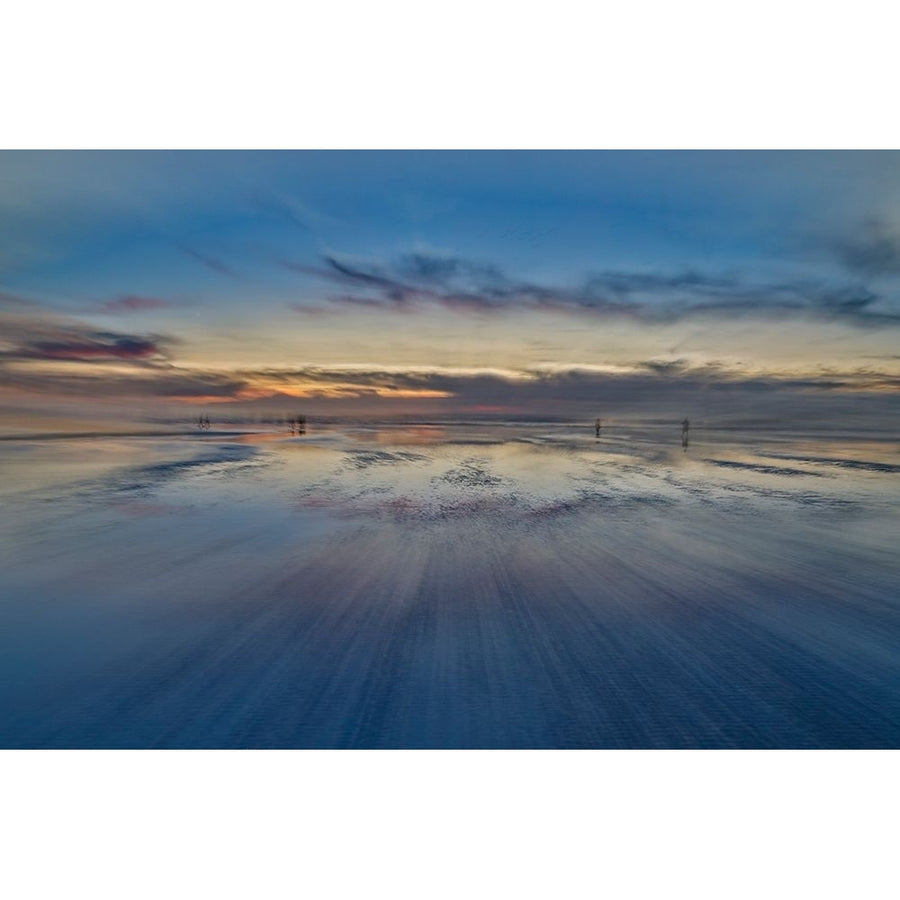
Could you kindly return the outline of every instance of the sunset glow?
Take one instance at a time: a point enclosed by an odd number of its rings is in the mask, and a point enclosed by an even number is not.
[[[604,412],[629,418],[685,410],[707,418],[804,415],[817,420],[895,410],[900,380],[896,343],[900,325],[900,156],[887,152],[656,153],[533,152],[4,152],[0,158],[0,219],[5,249],[0,259],[2,406],[6,432],[83,418],[176,424],[202,406],[215,406],[217,416],[252,418],[277,413],[296,400],[312,415],[380,419],[487,415],[582,419]]]

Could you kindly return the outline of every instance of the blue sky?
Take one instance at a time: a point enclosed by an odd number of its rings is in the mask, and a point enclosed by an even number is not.
[[[319,151],[19,152],[0,153],[0,289],[5,336],[1,357],[6,415],[42,408],[52,415],[101,415],[125,405],[145,416],[175,416],[202,403],[245,415],[296,400],[323,414],[450,415],[488,411],[539,415],[552,405],[572,415],[592,414],[598,403],[617,410],[699,406],[713,416],[755,407],[760,392],[823,412],[862,396],[889,408],[898,385],[897,336],[900,332],[900,156],[892,152],[767,152]]]

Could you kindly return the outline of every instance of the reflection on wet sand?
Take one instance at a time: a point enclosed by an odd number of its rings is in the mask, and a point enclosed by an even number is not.
[[[314,426],[302,434],[224,434],[3,443],[0,449],[7,470],[24,476],[5,483],[0,563],[7,574],[0,612],[0,746],[23,747],[900,747],[900,610],[896,551],[900,475],[896,441],[835,435],[812,438],[696,429],[687,455],[672,427],[606,426],[600,439],[586,426]]]

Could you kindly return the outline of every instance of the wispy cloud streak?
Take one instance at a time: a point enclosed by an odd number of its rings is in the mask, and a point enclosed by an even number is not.
[[[900,232],[890,227],[881,218],[870,218],[848,233],[829,242],[843,265],[851,271],[868,277],[899,274],[900,270]]]
[[[498,266],[451,257],[417,253],[404,256],[387,265],[353,262],[329,254],[322,257],[321,264],[313,266],[282,260],[283,267],[343,287],[345,291],[327,296],[325,309],[350,306],[408,312],[434,306],[476,314],[536,311],[628,318],[649,323],[665,323],[693,317],[783,316],[811,316],[825,320],[838,320],[857,326],[900,325],[900,311],[885,297],[860,282],[834,283],[823,281],[752,282],[733,275],[719,275],[690,270],[672,273],[647,271],[604,271],[591,274],[575,288],[540,284],[507,276]],[[323,306],[293,305],[297,311],[323,312]]]
[[[181,243],[175,244],[181,252],[190,257],[208,269],[222,275],[232,278],[240,277],[236,270],[218,258],[204,252],[198,250],[194,247]]]
[[[14,316],[3,316],[3,341],[0,347],[0,360],[63,360],[73,362],[133,361],[140,362],[166,359],[168,354],[166,345],[174,340],[156,335],[141,335],[97,330],[84,323],[49,321],[45,318]]]
[[[105,301],[100,305],[100,309],[105,312],[116,313],[130,313],[172,308],[174,303],[160,298],[128,295]]]

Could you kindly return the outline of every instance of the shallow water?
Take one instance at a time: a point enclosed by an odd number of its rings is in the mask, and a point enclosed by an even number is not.
[[[303,436],[222,434],[0,441],[3,478],[0,524],[0,747],[791,747],[900,747],[900,525],[900,444],[878,435],[693,431],[686,451],[670,427],[605,428],[601,437],[573,426],[332,427]]]

